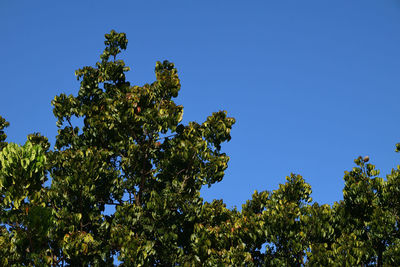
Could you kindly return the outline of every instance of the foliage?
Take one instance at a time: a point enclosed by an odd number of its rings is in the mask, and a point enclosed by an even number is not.
[[[8,127],[9,126],[9,122],[7,122],[1,115],[0,118],[0,150],[2,150],[2,148],[6,145],[5,141],[6,137],[6,134],[4,132],[4,128]]]
[[[30,134],[25,145],[6,143],[4,129],[9,124],[0,116],[0,265],[8,266],[112,266],[116,255],[121,266],[344,266],[362,265],[393,266],[400,264],[399,216],[400,212],[400,169],[394,170],[384,179],[378,177],[379,173],[366,157],[355,159],[356,167],[344,175],[343,200],[331,205],[319,205],[311,200],[311,188],[300,175],[291,174],[277,190],[257,192],[240,209],[227,209],[222,200],[204,202],[200,195],[201,188],[222,181],[230,157],[221,151],[223,143],[231,139],[230,133],[235,120],[224,111],[215,112],[202,123],[192,122],[182,124],[183,107],[174,103],[181,87],[176,68],[168,61],[156,63],[155,71],[156,81],[142,86],[132,86],[126,79],[125,73],[130,69],[116,56],[128,47],[125,34],[112,31],[106,36],[105,49],[94,67],[87,66],[75,72],[81,85],[77,96],[60,94],[51,101],[59,129],[53,150],[46,138],[38,133]],[[82,127],[73,126],[73,118],[82,119]]]

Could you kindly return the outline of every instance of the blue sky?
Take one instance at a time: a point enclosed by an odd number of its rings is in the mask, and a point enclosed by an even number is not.
[[[79,85],[74,75],[74,70],[87,65],[95,65],[103,48],[104,34],[113,29],[127,33],[129,44],[121,59],[133,69],[127,75],[132,84],[141,85],[155,80],[153,69],[156,61],[166,59],[175,63],[181,77],[182,89],[176,102],[184,106],[184,121],[202,121],[214,111],[225,110],[238,121],[232,132],[232,140],[222,148],[231,158],[224,181],[202,192],[204,199],[223,198],[229,207],[239,206],[251,197],[254,190],[274,190],[292,172],[301,174],[313,188],[313,199],[321,203],[332,203],[342,198],[343,172],[354,167],[353,159],[361,155],[368,155],[381,171],[383,176],[398,164],[400,155],[394,152],[395,144],[400,141],[400,131],[398,102],[400,98],[400,2],[396,0],[376,1],[363,0],[309,1],[154,1],[0,1],[0,49],[2,53],[0,67],[0,114],[12,123],[7,132],[9,142],[24,143],[29,133],[40,132],[48,137],[53,145],[57,129],[50,102],[59,93],[77,94]]]

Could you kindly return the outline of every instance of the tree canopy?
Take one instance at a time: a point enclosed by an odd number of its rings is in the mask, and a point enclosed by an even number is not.
[[[240,209],[228,209],[222,200],[206,202],[199,196],[202,186],[211,186],[223,179],[229,158],[222,150],[222,144],[232,139],[230,133],[235,121],[224,111],[214,112],[203,122],[182,123],[183,108],[172,100],[178,96],[181,86],[177,71],[172,62],[156,62],[155,73],[156,81],[142,86],[131,85],[124,74],[130,70],[118,56],[127,46],[126,34],[112,31],[105,35],[105,48],[96,64],[75,71],[81,86],[76,96],[60,94],[51,101],[58,128],[55,145],[52,149],[47,138],[39,133],[28,135],[26,143],[22,145],[6,142],[5,128],[10,124],[0,116],[0,265],[5,266],[114,266],[116,256],[120,266],[363,266],[395,266],[400,264],[400,168],[395,169],[383,179],[367,157],[355,159],[355,167],[344,175],[343,199],[332,205],[321,205],[311,200],[311,186],[299,175],[291,173],[275,191],[256,192]],[[82,127],[73,126],[73,118],[82,118]]]

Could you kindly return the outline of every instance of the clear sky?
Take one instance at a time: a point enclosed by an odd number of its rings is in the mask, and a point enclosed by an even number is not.
[[[204,199],[223,198],[229,207],[239,206],[251,197],[254,190],[274,190],[292,172],[301,174],[312,187],[314,201],[330,204],[342,198],[343,172],[354,167],[353,159],[361,155],[368,155],[381,171],[383,176],[399,163],[400,155],[394,152],[395,144],[400,141],[399,107],[400,91],[400,0],[375,1],[363,0],[310,1],[306,0],[244,1],[177,1],[21,1],[1,0],[0,5],[0,114],[12,123],[7,132],[9,142],[24,143],[29,133],[40,132],[48,137],[53,145],[57,129],[50,102],[59,93],[77,94],[80,85],[73,72],[83,66],[95,64],[103,48],[104,34],[112,29],[127,33],[129,44],[121,59],[133,70],[126,75],[132,84],[140,85],[154,81],[154,67],[157,60],[168,60],[176,63],[183,87],[176,102],[184,106],[184,121],[202,121],[214,111],[225,110],[238,121],[232,132],[232,140],[222,148],[231,158],[224,181],[202,192]]]

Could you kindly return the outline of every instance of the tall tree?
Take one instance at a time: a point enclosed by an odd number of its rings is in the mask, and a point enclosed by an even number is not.
[[[366,157],[356,159],[356,167],[345,173],[343,199],[332,206],[312,203],[311,188],[300,175],[291,174],[277,190],[257,192],[243,205],[241,210],[227,208],[221,199],[205,203],[200,195],[201,188],[222,181],[229,158],[222,150],[222,144],[231,139],[230,133],[235,120],[222,111],[213,113],[203,122],[182,123],[183,107],[174,102],[181,88],[176,68],[168,61],[156,63],[155,71],[156,81],[142,86],[131,85],[124,75],[129,69],[118,55],[127,48],[126,34],[112,31],[105,35],[105,48],[96,64],[75,71],[81,86],[76,96],[61,94],[52,100],[53,110],[59,128],[54,148],[50,149],[48,139],[38,133],[29,135],[24,145],[7,143],[4,130],[9,124],[0,116],[0,266],[113,266],[116,255],[121,266],[223,266],[395,266],[400,264],[400,169],[396,169],[384,179],[378,177],[379,173]]]

